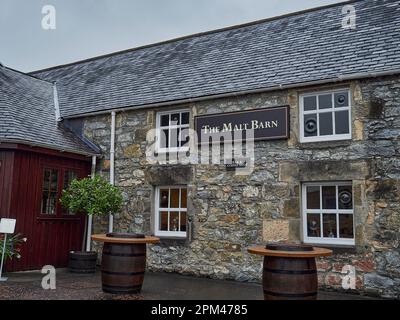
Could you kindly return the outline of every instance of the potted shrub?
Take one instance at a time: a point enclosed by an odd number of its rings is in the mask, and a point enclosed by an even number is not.
[[[63,207],[74,212],[84,213],[88,215],[97,216],[107,215],[119,211],[122,206],[122,196],[120,190],[101,177],[97,176],[93,178],[86,178],[79,180],[73,180],[67,189],[63,190],[60,202]],[[69,268],[71,272],[80,273],[92,273],[96,271],[97,252],[91,251],[72,251],[70,253]],[[83,248],[85,243],[86,238],[84,235],[83,242]]]

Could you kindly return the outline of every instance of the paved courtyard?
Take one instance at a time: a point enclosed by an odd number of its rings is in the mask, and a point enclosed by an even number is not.
[[[101,284],[100,271],[92,275],[83,275],[73,274],[64,269],[57,269],[56,290],[43,290],[41,286],[41,280],[44,275],[39,272],[29,272],[11,273],[7,275],[9,278],[7,282],[0,282],[0,300],[7,300],[100,300],[219,300],[262,300],[263,298],[261,285],[253,283],[243,283],[230,281],[216,280],[183,276],[175,274],[157,273],[147,273],[145,279],[141,295],[116,296],[103,293],[101,289]],[[371,299],[371,298],[354,295],[329,292],[319,292],[319,300],[350,300]]]

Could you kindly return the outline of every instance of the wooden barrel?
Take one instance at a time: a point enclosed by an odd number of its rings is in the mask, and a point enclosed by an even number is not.
[[[264,256],[263,281],[264,296],[265,300],[317,300],[318,282],[315,257],[300,258],[285,257],[284,253],[280,256]],[[289,251],[313,251],[312,246],[304,245],[272,244],[265,247],[270,250]]]
[[[69,271],[73,273],[95,273],[96,271],[97,253],[95,252],[79,252],[71,251],[69,254]]]
[[[146,264],[146,244],[131,244],[109,243],[105,242],[103,247],[102,260],[102,288],[104,292],[115,294],[132,294],[139,293],[142,287]],[[111,234],[107,234],[108,237],[125,238],[144,238],[144,235],[113,233]]]

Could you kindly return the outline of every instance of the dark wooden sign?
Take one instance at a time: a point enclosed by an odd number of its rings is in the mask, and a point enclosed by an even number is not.
[[[266,140],[289,139],[289,106],[275,107],[227,113],[195,116],[195,126],[199,141],[199,143],[204,143],[224,141],[230,141],[244,139],[249,136],[245,133],[253,128],[254,132],[254,140]]]
[[[238,168],[246,168],[249,160],[245,158],[233,158],[229,163],[225,163],[225,166],[227,170],[234,170]]]

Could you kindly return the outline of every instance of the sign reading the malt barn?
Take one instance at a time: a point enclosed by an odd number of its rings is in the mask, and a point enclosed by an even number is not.
[[[254,141],[261,140],[270,140],[285,139],[289,138],[289,106],[276,107],[218,114],[195,116],[195,126],[198,138],[200,143],[218,142],[223,141],[245,140],[254,137]]]

